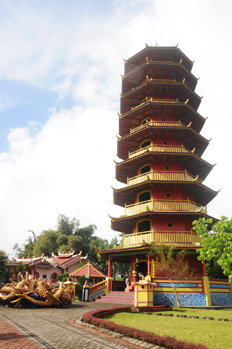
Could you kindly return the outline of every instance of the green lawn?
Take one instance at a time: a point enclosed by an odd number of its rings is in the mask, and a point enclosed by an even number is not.
[[[118,324],[132,327],[162,335],[174,336],[180,340],[188,340],[189,342],[200,343],[205,345],[212,349],[232,349],[232,309],[220,310],[194,309],[182,308],[180,309],[174,308],[172,312],[167,312],[173,314],[173,317],[159,316],[131,313],[120,313],[112,315],[106,318],[107,320],[112,321]],[[188,316],[186,318],[179,318],[175,316],[179,314],[183,314]],[[215,320],[207,320],[203,319],[204,316],[213,317]],[[199,319],[194,319],[188,318],[190,315],[199,316]],[[218,318],[226,318],[230,321],[219,321]]]

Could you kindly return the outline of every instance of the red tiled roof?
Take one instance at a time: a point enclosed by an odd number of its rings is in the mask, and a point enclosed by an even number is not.
[[[79,277],[84,275],[88,275],[88,277],[95,277],[106,278],[106,275],[105,275],[97,269],[94,267],[89,263],[86,264],[86,265],[69,274],[69,276],[74,277]]]
[[[60,256],[54,258],[55,263],[56,263],[60,266],[62,267],[66,267],[75,263],[81,260],[84,260],[82,259],[84,258],[79,255],[71,255],[70,257],[66,258],[62,257],[61,259]]]
[[[78,255],[74,255],[70,254],[72,255],[60,255],[55,257],[54,260],[57,264],[62,264],[72,260],[77,257],[80,258],[80,256]]]

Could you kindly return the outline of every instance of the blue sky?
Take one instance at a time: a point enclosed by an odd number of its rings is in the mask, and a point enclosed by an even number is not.
[[[122,209],[112,205],[112,187],[122,187],[114,178],[115,172],[113,160],[119,161],[116,156],[116,135],[118,131],[119,94],[124,66],[122,58],[128,58],[145,47],[145,42],[150,45],[173,46],[178,43],[180,48],[190,59],[195,60],[193,74],[200,78],[196,90],[199,95],[204,95],[199,111],[205,117],[209,116],[201,134],[212,141],[203,156],[206,161],[217,165],[204,183],[215,190],[222,189],[219,195],[208,207],[209,214],[218,217],[225,215],[231,217],[231,209],[228,202],[232,192],[229,173],[231,169],[230,152],[231,125],[230,90],[231,72],[230,67],[231,47],[230,42],[232,5],[229,0],[216,1],[156,0],[69,1],[61,0],[56,1],[0,0],[0,184],[0,220],[1,248],[11,253],[14,243],[24,243],[29,229],[38,234],[44,229],[55,227],[59,213],[79,219],[82,225],[97,224],[97,235],[110,240],[117,234],[109,229],[110,221],[108,214],[115,216],[123,214]]]

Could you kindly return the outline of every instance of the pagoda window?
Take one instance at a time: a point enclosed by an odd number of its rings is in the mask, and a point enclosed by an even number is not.
[[[143,232],[150,231],[151,229],[151,220],[143,220],[137,223],[137,232]]]
[[[138,195],[138,202],[142,202],[147,201],[151,199],[151,192],[149,191],[145,191]]]
[[[148,146],[152,143],[151,142],[150,140],[148,140],[144,141],[141,145],[140,148],[143,148]]]
[[[151,119],[149,118],[147,118],[143,120],[141,124],[142,125],[146,124],[146,123],[151,121]]]
[[[140,174],[144,174],[151,171],[151,165],[147,165],[143,166],[142,168],[140,168],[139,172]]]

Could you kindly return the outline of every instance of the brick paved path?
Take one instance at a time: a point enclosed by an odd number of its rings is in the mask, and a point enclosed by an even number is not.
[[[99,308],[108,308],[117,306],[119,305],[97,303],[93,302],[79,302],[73,304],[71,308],[54,309],[56,308],[42,309],[24,309],[0,308],[0,348],[15,349],[40,349],[44,348],[51,349],[67,349],[86,348],[90,349],[111,348],[128,348],[141,349],[141,346],[151,349],[162,349],[159,346],[153,345],[125,337],[119,334],[97,328],[91,325],[87,326],[83,325],[80,321],[84,313]]]

